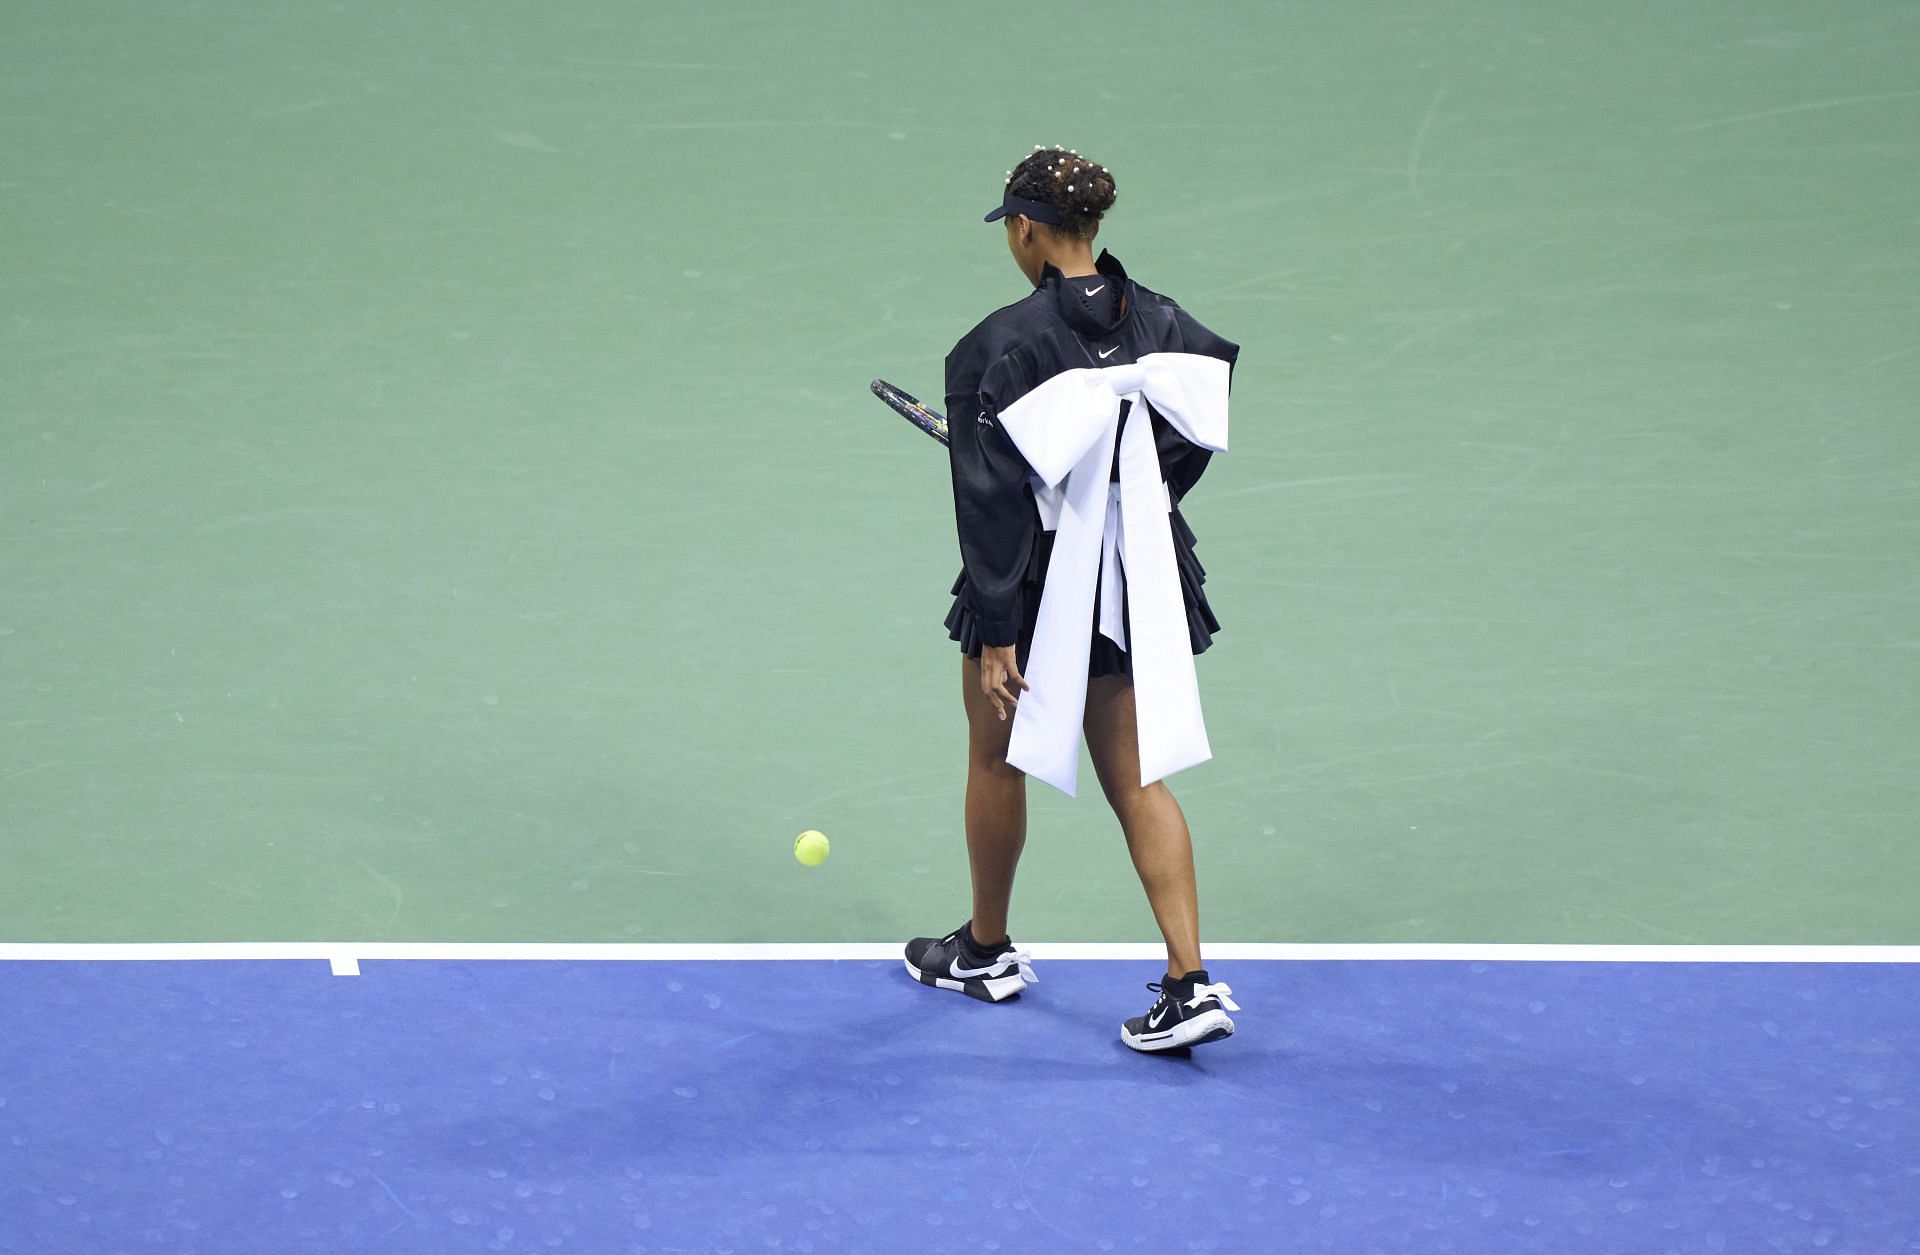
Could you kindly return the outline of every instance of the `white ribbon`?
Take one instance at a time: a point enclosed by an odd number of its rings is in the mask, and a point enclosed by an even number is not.
[[[1236,1012],[1241,1010],[1238,1004],[1232,1000],[1230,986],[1222,984],[1199,984],[1194,987],[1192,997],[1184,1003],[1189,1010],[1198,1009],[1199,1005],[1210,998],[1218,1000],[1226,1010]]]
[[[1218,452],[1227,449],[1229,364],[1216,358],[1186,353],[1155,353],[1129,365],[1065,371],[1054,376],[1000,412],[1001,424],[1040,480],[1042,513],[1058,523],[1027,670],[1030,689],[1019,701],[1007,761],[1071,796],[1075,793],[1097,584],[1105,576],[1100,630],[1131,653],[1143,787],[1212,757],[1202,713],[1165,492],[1146,402],[1190,442]],[[1116,437],[1120,444],[1118,489],[1109,489]],[[1137,418],[1117,434],[1123,400]],[[1121,625],[1124,587],[1127,623]]]

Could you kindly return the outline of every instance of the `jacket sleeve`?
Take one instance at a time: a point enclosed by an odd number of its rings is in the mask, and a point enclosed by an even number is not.
[[[1157,447],[1173,504],[1177,507],[1181,499],[1201,479],[1213,453],[1188,441],[1167,423],[1156,423]],[[1176,348],[1180,351],[1214,357],[1227,362],[1231,373],[1239,352],[1239,346],[1219,336],[1193,318],[1177,305],[1169,302],[1173,317]]]
[[[946,409],[956,520],[971,609],[982,641],[989,646],[1015,645],[1024,613],[1022,582],[1034,542],[1036,515],[1027,481],[1027,464],[998,422],[998,404],[991,389],[982,389],[986,353],[969,339],[961,342],[946,360]]]

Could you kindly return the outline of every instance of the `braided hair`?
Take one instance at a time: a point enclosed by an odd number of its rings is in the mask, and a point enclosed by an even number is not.
[[[1050,229],[1078,239],[1092,239],[1103,215],[1116,202],[1116,184],[1107,169],[1069,149],[1038,147],[1007,174],[1007,187],[1015,197],[1057,205],[1064,221]]]

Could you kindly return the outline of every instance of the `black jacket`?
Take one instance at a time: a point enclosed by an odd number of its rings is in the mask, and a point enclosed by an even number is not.
[[[1130,281],[1119,261],[1104,251],[1096,263],[1098,273],[1124,285],[1126,303],[1116,322],[1102,325],[1063,291],[1064,275],[1051,265],[1044,268],[1042,286],[1026,299],[992,313],[958,342],[946,358],[945,375],[952,475],[966,599],[982,642],[998,646],[1015,644],[1025,608],[1023,582],[1041,525],[1028,480],[1029,466],[997,421],[997,413],[1055,374],[1071,369],[1127,364],[1153,352],[1189,352],[1235,362],[1240,348],[1199,324],[1172,300]],[[1162,470],[1175,506],[1204,472],[1211,453],[1189,442],[1157,414],[1151,416]]]

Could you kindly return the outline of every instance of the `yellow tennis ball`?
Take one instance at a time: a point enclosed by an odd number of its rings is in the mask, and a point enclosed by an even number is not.
[[[801,863],[809,867],[821,865],[828,857],[830,850],[828,838],[818,830],[809,830],[800,834],[795,840],[794,851],[796,859]]]

